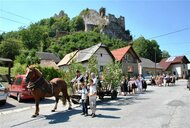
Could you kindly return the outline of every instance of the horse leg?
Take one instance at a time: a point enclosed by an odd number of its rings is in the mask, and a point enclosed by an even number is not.
[[[36,108],[34,116],[33,114],[32,117],[37,117],[39,114],[39,103],[40,99],[35,99]]]
[[[54,97],[56,98],[56,102],[53,110],[52,109],[52,113],[53,111],[54,113],[57,108],[57,105],[59,101],[59,97]]]
[[[72,107],[70,97],[67,93],[66,99],[68,100],[69,104],[69,109],[68,107],[69,110],[72,109],[71,105]]]

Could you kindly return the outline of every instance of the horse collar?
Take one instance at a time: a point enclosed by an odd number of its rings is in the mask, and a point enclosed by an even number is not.
[[[31,82],[31,84],[27,87],[30,89],[32,89],[41,85],[42,83],[43,85],[44,79],[42,75],[41,77],[36,80],[37,81]]]

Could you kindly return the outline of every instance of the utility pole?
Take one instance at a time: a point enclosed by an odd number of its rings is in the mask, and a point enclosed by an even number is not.
[[[154,50],[155,54],[154,56],[155,62],[155,72],[154,70],[155,74],[156,77],[156,47],[154,48],[155,52]]]

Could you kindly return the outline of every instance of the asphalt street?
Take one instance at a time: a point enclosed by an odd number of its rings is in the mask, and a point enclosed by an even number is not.
[[[60,101],[57,111],[53,113],[51,111],[54,105],[52,102],[48,103],[44,103],[40,104],[40,115],[35,118],[30,118],[34,112],[35,108],[33,103],[27,106],[19,108],[20,107],[16,107],[9,109],[1,109],[0,114],[0,128],[33,128],[35,127],[40,128],[44,127],[49,128],[60,128],[58,127],[67,128],[189,128],[190,126],[189,115],[190,117],[190,101],[189,99],[190,95],[190,91],[186,87],[186,81],[182,80],[177,82],[175,86],[165,87],[148,86],[148,90],[142,94],[138,94],[123,96],[118,96],[118,98],[114,100],[110,100],[108,96],[102,101],[98,101],[97,104],[96,118],[92,118],[89,116],[85,117],[81,115],[81,107],[78,105],[73,105],[73,110],[67,110],[67,106],[63,106]]]

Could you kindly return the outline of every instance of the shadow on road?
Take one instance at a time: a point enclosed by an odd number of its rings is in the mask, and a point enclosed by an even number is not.
[[[101,110],[110,111],[117,111],[122,109],[116,108],[97,108],[97,110]]]
[[[49,124],[62,123],[68,121],[71,116],[77,114],[81,113],[81,110],[73,109],[71,110],[67,110],[63,112],[59,112],[54,114],[49,115],[45,115],[45,117],[47,120],[51,120],[49,122]]]
[[[17,107],[16,106],[9,103],[4,104],[6,105],[0,105],[0,109],[4,109],[11,108]]]
[[[140,94],[139,93],[133,94],[129,94],[126,96],[120,96],[117,98],[113,100],[109,100],[111,99],[109,97],[105,97],[104,99],[97,101],[97,105],[109,106],[113,105],[111,106],[123,106],[130,105],[141,102],[141,101],[150,99],[151,98],[147,98],[143,96],[143,95],[154,92],[153,90],[148,90]]]
[[[105,118],[116,119],[120,119],[120,117],[108,115],[97,114],[99,115],[96,115],[96,118]]]

